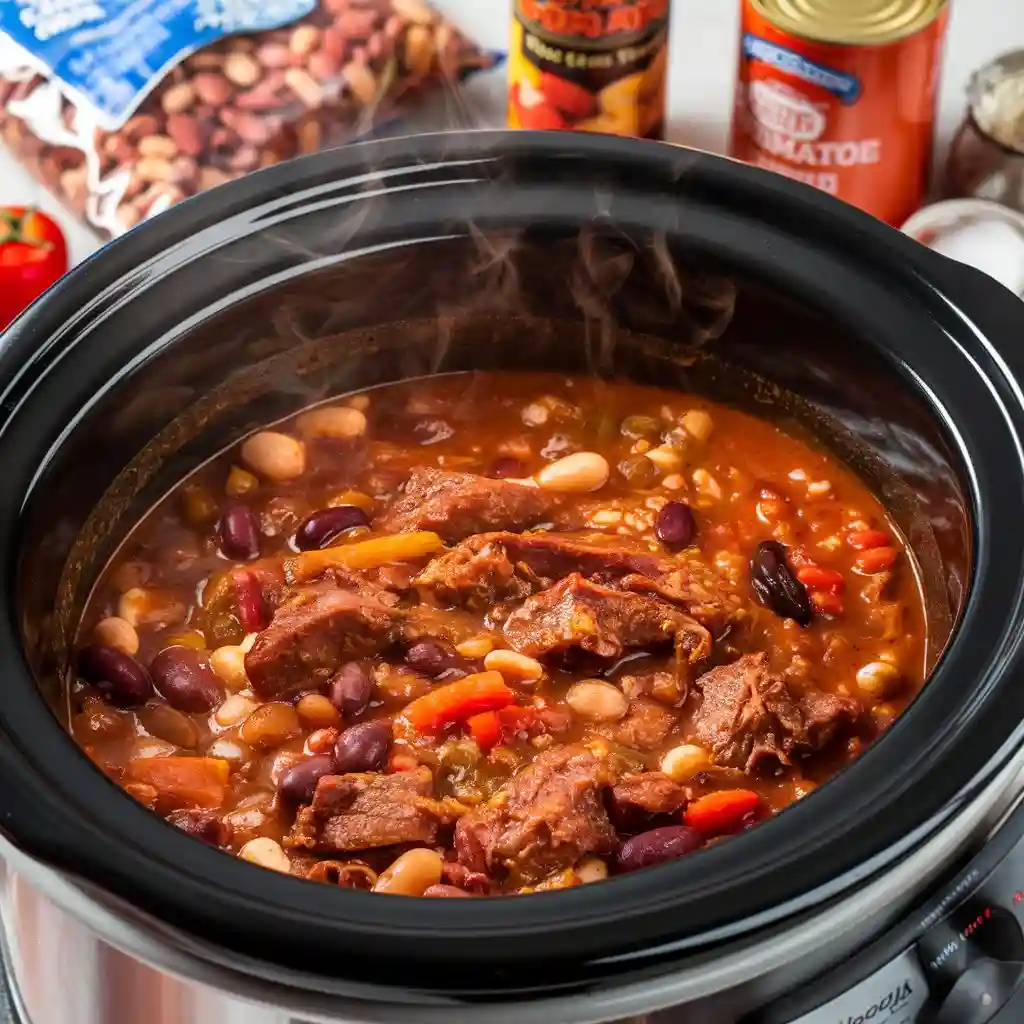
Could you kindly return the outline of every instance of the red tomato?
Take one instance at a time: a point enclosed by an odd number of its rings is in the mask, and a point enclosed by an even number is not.
[[[573,82],[545,72],[540,75],[538,90],[548,102],[570,120],[579,120],[594,116],[598,111],[598,102],[593,93]]]
[[[0,330],[4,329],[29,305],[68,270],[68,258],[66,242],[57,224],[43,213],[23,207],[0,207]]]

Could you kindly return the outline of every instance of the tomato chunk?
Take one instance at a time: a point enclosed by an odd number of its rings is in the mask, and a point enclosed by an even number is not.
[[[207,808],[219,807],[224,799],[230,768],[229,762],[223,759],[207,757],[170,756],[143,758],[132,762],[129,769],[129,776],[133,781],[150,785],[170,803],[180,806],[191,806]]]

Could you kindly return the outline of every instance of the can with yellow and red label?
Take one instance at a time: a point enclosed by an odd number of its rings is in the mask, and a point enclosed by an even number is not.
[[[509,124],[512,128],[585,130],[651,138],[663,137],[666,95],[668,33],[670,0],[514,0],[509,59]]]
[[[925,200],[931,163],[939,73],[948,12],[948,0],[742,0],[742,32],[731,150],[734,157],[814,185],[894,225],[901,225]]]

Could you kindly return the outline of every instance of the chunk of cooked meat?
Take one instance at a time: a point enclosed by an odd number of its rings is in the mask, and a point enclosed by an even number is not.
[[[598,726],[595,731],[618,744],[636,749],[645,749],[654,747],[662,743],[668,736],[677,723],[677,716],[665,707],[650,700],[636,699],[631,702],[626,715],[617,721]]]
[[[275,613],[269,626],[259,634],[245,659],[246,671],[255,693],[263,700],[280,700],[317,687],[328,679],[338,665],[346,661],[379,653],[403,638],[407,614],[385,602],[386,597],[343,590],[324,584],[294,589]]]
[[[385,532],[433,531],[449,541],[458,541],[472,534],[497,530],[521,530],[541,522],[554,503],[551,495],[537,487],[465,473],[452,472],[431,468],[418,468],[413,471],[405,485],[403,493],[376,521],[376,527]]]
[[[574,648],[605,658],[617,658],[628,648],[639,648],[674,642],[681,657],[694,663],[710,655],[711,637],[708,631],[677,608],[656,598],[610,588],[590,582],[574,572],[554,586],[530,598],[507,618],[504,631],[512,647],[521,653],[534,657],[562,653]]]
[[[610,792],[608,800],[612,819],[620,831],[637,832],[651,826],[651,820],[659,816],[672,814],[678,811],[687,803],[688,795],[686,789],[661,772],[654,771],[625,776],[616,783]]]
[[[711,750],[716,764],[753,772],[764,759],[788,766],[794,757],[813,753],[827,744],[841,725],[852,723],[861,711],[856,701],[814,690],[795,697],[782,678],[770,672],[765,654],[745,655],[731,664],[716,668],[697,678],[695,685],[703,695],[702,705],[693,718],[698,740]]]
[[[318,782],[312,804],[299,810],[294,827],[284,842],[287,847],[322,854],[346,853],[406,843],[430,843],[436,842],[439,820],[432,797],[433,779],[429,768],[421,768],[389,775],[373,773],[323,776]]]
[[[714,637],[719,637],[742,617],[742,599],[730,589],[722,575],[699,558],[685,555],[680,556],[684,563],[655,578],[645,574],[636,574],[625,577],[621,582],[622,587],[638,593],[652,594],[679,606],[691,617],[711,631]]]
[[[608,765],[580,746],[567,744],[544,751],[485,806],[471,811],[460,819],[455,829],[455,845],[459,862],[469,870],[500,877],[510,874],[524,881],[537,880],[574,864],[586,854],[609,854],[618,846],[618,838],[605,809],[603,794],[614,782]]]
[[[575,535],[543,532],[524,535],[507,532],[495,532],[473,536],[431,562],[416,580],[416,584],[432,589],[442,600],[469,607],[485,608],[500,601],[520,599],[573,572],[607,582],[629,575],[656,576],[667,573],[674,563],[653,553],[640,542],[615,535],[595,533]]]

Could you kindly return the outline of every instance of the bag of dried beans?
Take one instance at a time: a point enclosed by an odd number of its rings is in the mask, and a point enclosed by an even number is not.
[[[474,45],[424,0],[11,0],[0,4],[0,138],[37,178],[103,237],[114,237],[188,196],[258,168],[339,143],[401,113],[430,87],[455,85],[469,72],[491,66],[497,58]]]

